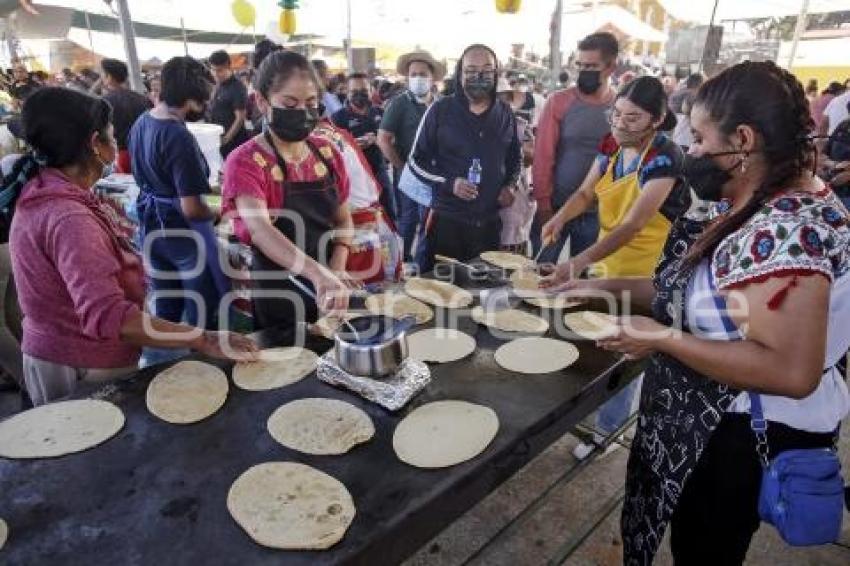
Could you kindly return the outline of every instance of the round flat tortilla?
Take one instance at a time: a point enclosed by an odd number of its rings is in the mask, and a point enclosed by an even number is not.
[[[8,534],[9,530],[6,522],[2,519],[0,519],[0,550],[2,550],[8,538]]]
[[[412,297],[426,303],[437,307],[450,308],[465,308],[472,304],[473,300],[472,294],[467,291],[449,283],[437,280],[418,278],[412,278],[405,283],[405,292]]]
[[[408,336],[407,339],[410,358],[424,362],[445,363],[456,361],[464,358],[473,353],[476,347],[476,342],[474,338],[462,332],[453,329],[436,328],[419,331]]]
[[[534,261],[527,257],[517,254],[507,252],[495,251],[481,253],[481,259],[502,269],[509,270],[519,270],[529,268],[534,266]]]
[[[188,424],[200,421],[214,414],[224,405],[228,392],[228,381],[224,372],[217,367],[199,361],[182,361],[159,373],[148,386],[146,397],[147,406],[150,412],[164,421],[175,424]]]
[[[79,452],[95,447],[116,435],[124,426],[125,418],[121,410],[116,406],[106,401],[86,399],[65,401],[43,405],[17,414],[0,423],[0,457],[16,459],[51,458]]]
[[[413,466],[423,468],[439,468],[452,466],[474,458],[485,450],[495,437],[499,428],[498,416],[491,408],[462,401],[449,400],[430,403],[417,408],[404,418],[396,428],[393,437],[393,447],[400,460]]]
[[[230,488],[227,499],[227,508],[233,518],[256,543],[267,547],[290,550],[319,550],[329,548],[342,539],[351,523],[356,512],[352,498],[345,486],[334,478],[309,466],[290,462],[267,462],[252,467],[239,476]]]
[[[346,453],[355,446],[371,439],[375,432],[374,424],[366,413],[353,405],[339,400],[320,398],[307,398],[290,402],[277,409],[269,418],[267,424],[268,431],[275,440],[287,448],[314,455],[337,455]]]
[[[598,340],[615,335],[619,329],[616,317],[608,314],[591,311],[581,311],[565,315],[564,320],[565,324],[577,335],[588,340]]]
[[[501,346],[495,353],[495,359],[498,365],[509,371],[526,374],[544,374],[563,370],[576,362],[579,358],[579,351],[573,344],[564,341],[546,338],[530,337],[515,340]]]
[[[426,323],[433,319],[434,314],[431,308],[422,302],[405,294],[397,292],[386,292],[381,294],[371,295],[366,299],[365,306],[372,314],[388,316],[399,319],[409,316],[415,316],[417,325]]]
[[[557,310],[563,310],[580,305],[582,302],[568,297],[567,295],[559,295],[551,296],[547,295],[541,291],[539,284],[542,277],[534,271],[524,270],[517,270],[511,275],[510,280],[514,289],[522,293],[524,302],[528,304],[542,309]]]
[[[298,382],[316,369],[318,361],[318,356],[310,350],[298,347],[276,348],[264,350],[260,353],[260,359],[255,362],[238,362],[233,369],[233,378],[234,384],[242,389],[250,391],[263,391],[277,389]]]
[[[483,308],[479,306],[474,308],[471,313],[472,319],[476,322],[501,331],[508,332],[515,332],[531,334],[543,334],[549,329],[549,323],[545,320],[535,315],[516,309],[506,309],[498,311],[493,311],[485,312]]]
[[[327,315],[321,318],[315,323],[312,326],[312,330],[319,335],[330,340],[333,340],[336,332],[342,324],[343,320],[351,320],[361,315],[357,313],[345,313],[341,315]]]

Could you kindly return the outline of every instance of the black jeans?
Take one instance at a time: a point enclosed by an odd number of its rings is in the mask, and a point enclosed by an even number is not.
[[[676,566],[708,565],[715,566],[738,565],[743,563],[752,538],[759,527],[758,503],[762,473],[762,468],[756,452],[754,434],[750,427],[750,415],[726,413],[710,439],[702,457],[686,483],[671,521],[671,548]],[[818,434],[798,430],[779,423],[770,422],[768,426],[768,441],[771,456],[790,449],[820,448],[832,446],[834,436],[830,433]]]
[[[449,217],[435,211],[433,221],[428,234],[429,253],[447,256],[464,262],[477,258],[482,252],[499,250],[502,223],[498,215],[491,220],[474,224]]]

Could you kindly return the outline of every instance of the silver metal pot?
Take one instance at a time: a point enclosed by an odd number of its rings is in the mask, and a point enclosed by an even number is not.
[[[364,316],[351,319],[351,324],[362,336],[356,337],[342,328],[335,333],[335,359],[340,368],[352,375],[380,379],[394,375],[408,356],[407,331],[415,322],[415,318],[409,323],[382,316]],[[368,338],[358,343],[358,338]],[[375,338],[368,341],[370,336]],[[381,324],[385,330],[380,329]]]

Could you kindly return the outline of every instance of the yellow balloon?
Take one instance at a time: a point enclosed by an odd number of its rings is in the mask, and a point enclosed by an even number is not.
[[[241,27],[250,27],[254,26],[256,19],[256,11],[253,5],[246,0],[234,0],[231,6],[232,13],[235,20]]]
[[[285,9],[281,13],[279,21],[279,28],[282,34],[293,35],[296,29],[296,16],[294,10]]]
[[[503,13],[514,13],[518,12],[521,6],[521,0],[495,0],[496,8],[498,12]]]

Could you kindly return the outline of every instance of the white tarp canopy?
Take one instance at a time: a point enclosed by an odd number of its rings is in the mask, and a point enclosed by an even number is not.
[[[719,0],[717,5],[716,24],[726,20],[737,20],[793,16],[799,15],[803,4],[803,0]],[[704,24],[709,24],[716,0],[658,0],[667,12],[676,19]],[[808,14],[814,14],[850,10],[850,0],[809,0]]]
[[[86,49],[91,49],[100,56],[125,60],[125,55],[123,41],[120,35],[104,32],[92,31],[90,44],[88,30],[72,27],[68,34],[67,39]],[[175,56],[185,54],[183,41],[141,38],[136,37],[136,46],[139,59],[143,62],[156,58],[165,61]],[[187,47],[190,56],[197,58],[206,58],[215,50],[227,48],[229,46],[206,43],[196,43],[188,42]]]

